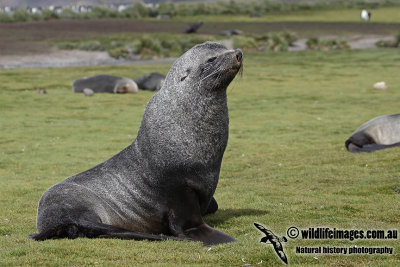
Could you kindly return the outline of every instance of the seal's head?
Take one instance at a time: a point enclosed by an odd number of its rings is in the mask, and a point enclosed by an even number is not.
[[[191,88],[197,90],[209,91],[225,89],[234,78],[242,66],[243,55],[241,49],[229,50],[221,44],[214,42],[207,42],[195,46],[180,57],[173,65],[164,83],[169,85],[162,87],[171,89],[171,84],[176,85],[172,87],[179,90]]]
[[[138,91],[138,87],[136,83],[132,80],[127,78],[121,78],[116,84],[113,91],[115,93],[137,93]]]

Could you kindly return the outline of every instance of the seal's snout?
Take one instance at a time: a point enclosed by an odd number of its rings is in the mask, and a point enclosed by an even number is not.
[[[241,62],[243,57],[243,54],[241,50],[240,49],[236,49],[235,52],[236,58],[238,62]]]

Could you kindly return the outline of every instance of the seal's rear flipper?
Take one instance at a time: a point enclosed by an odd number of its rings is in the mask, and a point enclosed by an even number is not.
[[[364,145],[361,149],[358,150],[361,152],[371,152],[384,149],[396,147],[400,147],[400,141],[399,143],[391,144],[391,145],[373,144]]]
[[[56,227],[47,231],[42,232],[37,234],[32,234],[27,237],[33,239],[37,241],[42,241],[48,239],[66,238],[73,239],[80,237],[97,238],[116,238],[121,239],[144,240],[154,241],[171,240],[183,241],[188,239],[184,238],[180,238],[169,236],[155,235],[151,234],[134,232],[121,228],[113,226],[100,223],[93,222],[89,222],[85,221],[86,222],[64,224]]]
[[[350,152],[354,153],[367,152],[371,152],[389,148],[398,147],[400,147],[400,142],[398,143],[393,144],[389,145],[375,144],[376,143],[371,144],[367,144],[360,147],[350,142],[346,142],[346,147]]]
[[[127,231],[128,232],[116,233],[110,233],[106,235],[99,235],[98,238],[112,238],[130,240],[139,240],[158,241],[168,240],[183,241],[192,241],[188,238],[183,238],[170,236],[160,235],[154,235],[150,234],[133,232]]]
[[[204,245],[215,245],[219,244],[232,242],[236,241],[234,238],[220,231],[215,229],[204,223],[205,224],[199,225],[201,226],[191,228],[184,231],[184,235],[195,241],[199,241],[203,242]]]

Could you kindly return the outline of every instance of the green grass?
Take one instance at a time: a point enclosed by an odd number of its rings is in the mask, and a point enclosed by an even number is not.
[[[195,21],[216,22],[281,22],[285,21],[302,22],[360,22],[367,23],[360,20],[360,9],[328,9],[326,10],[314,10],[294,11],[278,14],[280,13],[275,14],[265,15],[259,18],[255,18],[245,15],[219,15],[197,16],[191,16],[185,17],[181,16],[173,18],[173,20],[182,21]],[[400,6],[394,6],[392,7],[383,7],[369,10],[372,11],[371,22],[388,23],[400,23],[400,18],[399,14],[400,10]]]
[[[69,50],[75,49],[89,51],[107,51],[110,56],[116,58],[130,58],[138,56],[143,59],[166,57],[178,57],[196,44],[208,41],[215,41],[227,38],[222,36],[202,35],[198,34],[194,35],[182,34],[163,34],[157,33],[147,34],[116,34],[104,36],[93,36],[90,38],[78,40],[49,40],[48,43],[56,45],[58,49]],[[285,31],[278,33],[270,33],[258,36],[252,35],[241,35],[232,37],[234,47],[241,47],[242,50],[249,51],[256,51],[260,49],[276,51],[288,51],[288,46],[297,40],[297,35],[290,31]],[[327,47],[329,42],[325,41],[326,45]]]
[[[90,51],[107,51],[110,56],[116,58],[130,58],[135,56],[139,56],[143,59],[162,57],[178,57],[196,44],[211,40],[218,40],[223,38],[219,36],[198,35],[154,33],[150,34],[126,34],[116,34],[104,36],[93,36],[89,38],[81,40],[51,40],[50,43],[56,44],[59,49],[71,50],[76,49]]]
[[[262,260],[264,266],[282,265],[271,246],[258,243],[261,236],[252,223],[258,221],[278,235],[286,235],[286,230],[292,225],[302,228],[322,226],[345,229],[387,229],[400,228],[400,184],[399,149],[391,149],[365,154],[351,154],[344,149],[344,142],[359,125],[376,116],[399,112],[400,86],[400,54],[395,50],[368,50],[363,51],[313,51],[294,53],[245,53],[244,77],[237,77],[228,89],[230,120],[230,139],[223,161],[219,184],[215,196],[221,208],[216,214],[204,217],[206,222],[236,238],[238,242],[207,248],[198,243],[178,242],[158,242],[94,239],[32,241],[27,239],[27,235],[36,231],[35,225],[37,202],[44,191],[53,184],[104,161],[131,143],[137,133],[145,105],[153,93],[141,92],[135,95],[98,94],[90,98],[72,93],[71,82],[78,77],[102,73],[133,77],[152,71],[168,72],[169,66],[120,66],[53,69],[0,70],[0,266],[85,266],[176,265],[241,266],[246,263],[256,266]],[[283,245],[291,265],[395,266],[400,264],[399,241],[314,241],[290,239]],[[313,255],[296,255],[295,246],[381,246],[394,247],[395,255],[384,256],[362,255],[345,256]],[[373,83],[384,80],[389,85],[386,91],[372,90]],[[47,89],[47,95],[36,94],[36,88]]]

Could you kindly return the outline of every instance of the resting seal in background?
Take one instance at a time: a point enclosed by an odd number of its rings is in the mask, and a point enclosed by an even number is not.
[[[101,75],[97,75],[86,78],[80,78],[74,81],[73,86],[73,92],[78,93],[82,93],[85,88],[91,89],[95,93],[137,93],[138,89],[137,85],[132,79],[110,75],[102,74]]]
[[[139,89],[143,90],[158,91],[162,86],[165,79],[165,76],[159,73],[153,72],[154,73],[147,74],[142,76],[135,79],[134,80],[136,83]]]
[[[365,123],[357,129],[349,139],[345,143],[346,148],[351,152],[355,153],[360,152],[370,152],[387,148],[395,147],[400,146],[400,114],[395,114],[391,115],[386,115],[377,117]]]
[[[187,25],[186,29],[184,33],[190,34],[191,33],[196,33],[199,28],[203,25],[203,21],[201,21],[191,24]]]
[[[217,209],[213,196],[218,182],[222,158],[228,141],[228,113],[226,93],[227,87],[234,78],[242,65],[242,52],[238,50],[229,50],[220,44],[208,42],[195,46],[176,60],[168,74],[163,87],[151,99],[147,105],[137,137],[132,144],[116,155],[91,169],[71,177],[53,186],[44,193],[39,202],[37,220],[38,234],[33,234],[29,237],[38,241],[53,238],[101,237],[135,239],[162,240],[171,239],[200,241],[209,245],[235,241],[232,237],[209,226],[202,220],[202,215]]]

